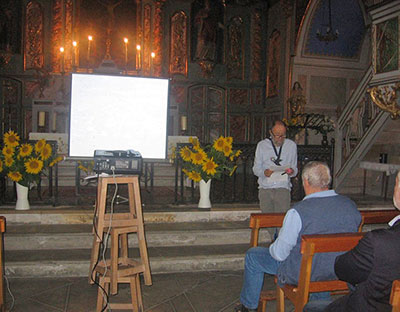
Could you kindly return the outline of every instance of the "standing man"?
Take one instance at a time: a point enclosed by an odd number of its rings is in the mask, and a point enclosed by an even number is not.
[[[235,312],[256,312],[258,305],[265,273],[277,276],[279,285],[288,284],[297,284],[302,256],[300,251],[302,234],[325,234],[351,232],[356,232],[361,221],[361,216],[354,202],[345,196],[339,195],[333,190],[329,189],[331,178],[329,167],[325,163],[313,161],[304,166],[302,174],[303,187],[306,195],[303,200],[295,204],[286,214],[278,237],[270,247],[253,247],[246,252],[244,268],[244,280],[240,298],[240,304],[235,308]],[[337,253],[326,253],[314,255],[314,260],[311,281],[336,279],[333,266]],[[319,294],[313,297],[319,297],[323,297]]]
[[[270,137],[259,142],[256,149],[253,169],[253,173],[258,177],[260,207],[263,213],[272,212],[286,212],[290,207],[290,191],[291,187],[290,178],[297,176],[297,145],[291,140],[286,138],[286,125],[281,121],[276,121],[270,131]]]

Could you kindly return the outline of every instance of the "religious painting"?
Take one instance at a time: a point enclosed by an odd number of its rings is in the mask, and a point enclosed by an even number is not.
[[[244,62],[244,47],[243,49],[244,40],[243,21],[241,17],[237,16],[230,20],[228,27],[227,62],[227,80],[238,79],[243,80],[243,76],[244,72],[243,68]]]
[[[183,10],[174,14],[171,19],[171,28],[170,51],[170,74],[178,74],[187,75],[187,17]]]
[[[266,96],[269,97],[278,96],[279,77],[280,65],[281,36],[279,31],[275,29],[272,33],[269,39],[268,52],[267,73],[266,92]]]
[[[93,68],[99,66],[103,60],[110,59],[114,61],[119,68],[133,69],[135,66],[137,37],[136,36],[137,31],[136,27],[137,21],[137,6],[136,1],[120,0],[79,0],[79,64],[83,67]],[[129,40],[127,42],[123,41],[125,37]],[[91,35],[91,40],[88,39]]]
[[[398,17],[394,18],[376,25],[375,42],[375,73],[383,73],[399,69],[399,21]]]
[[[14,53],[18,54],[21,50],[21,33],[20,29],[21,25],[21,12],[22,12],[20,0],[15,0],[11,1],[0,1],[0,51],[5,51],[10,53]]]
[[[191,28],[191,57],[193,61],[208,61],[214,63],[222,63],[223,59],[223,41],[224,36],[223,32],[224,22],[224,6],[222,0],[195,0],[192,6],[191,19],[192,30]]]

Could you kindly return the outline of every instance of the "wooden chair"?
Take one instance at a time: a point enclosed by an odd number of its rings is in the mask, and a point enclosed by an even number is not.
[[[3,234],[5,231],[6,225],[6,221],[5,217],[1,216],[0,219],[0,310],[1,312],[5,312],[6,305],[5,301],[4,286],[4,276],[3,278],[4,272],[4,251]]]
[[[249,225],[251,229],[250,247],[254,247],[258,246],[259,242],[259,235],[260,229],[264,228],[268,228],[281,227],[284,219],[285,213],[251,213]],[[363,225],[368,224],[380,224],[389,222],[392,219],[399,214],[398,210],[390,209],[392,210],[369,210],[361,211],[362,221],[359,227],[359,232],[361,232]],[[276,295],[274,291],[262,291],[260,295],[260,299],[258,311],[265,312],[266,308],[267,302],[276,299]]]
[[[342,233],[338,234],[302,235],[301,252],[302,256],[300,268],[299,280],[297,285],[285,285],[281,287],[277,284],[277,311],[284,312],[284,298],[287,297],[294,304],[296,312],[302,312],[304,307],[308,303],[309,294],[316,292],[346,291],[348,287],[346,282],[338,280],[318,281],[311,281],[311,275],[312,263],[314,255],[318,253],[343,252],[350,250],[358,244],[359,240],[363,237],[364,233]]]
[[[400,312],[400,279],[396,280],[394,280],[392,284],[392,288],[390,298],[390,303],[392,306],[392,312]]]

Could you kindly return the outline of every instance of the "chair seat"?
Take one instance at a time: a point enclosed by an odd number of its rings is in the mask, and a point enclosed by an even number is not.
[[[303,312],[323,312],[328,305],[333,301],[331,300],[315,300],[313,301],[309,301],[305,306],[303,310]]]

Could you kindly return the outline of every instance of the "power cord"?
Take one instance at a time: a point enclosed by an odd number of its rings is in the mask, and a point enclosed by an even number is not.
[[[15,302],[15,298],[11,291],[9,281],[7,276],[5,274],[4,277],[6,282],[7,288],[7,289],[12,299],[12,302],[10,307],[8,311],[9,312],[11,312],[13,310]]]

